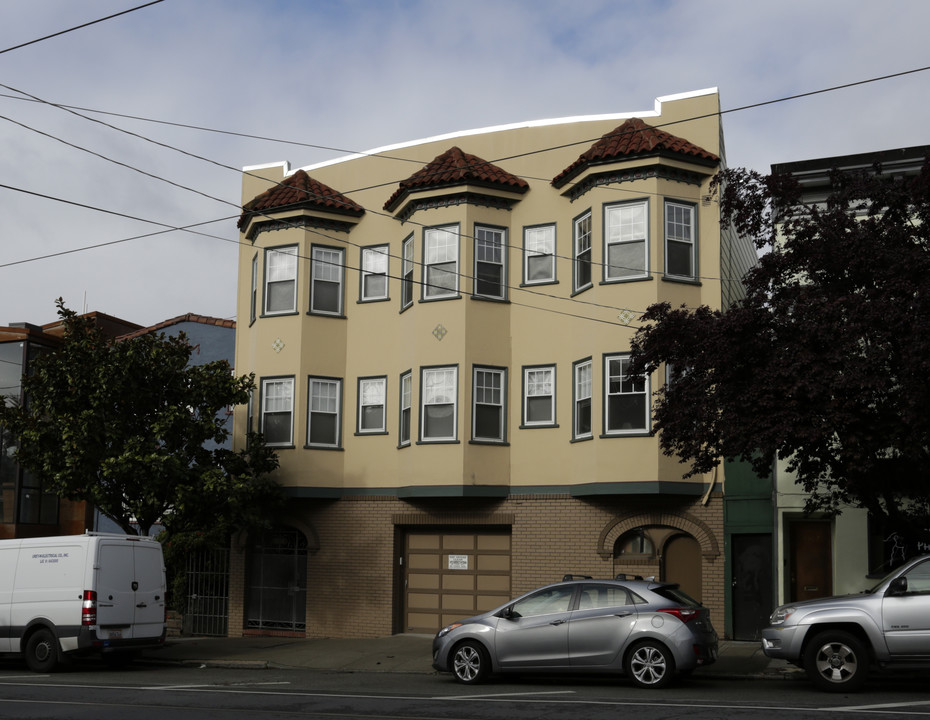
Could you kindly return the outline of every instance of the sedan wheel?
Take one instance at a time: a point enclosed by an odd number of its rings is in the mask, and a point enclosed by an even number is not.
[[[453,652],[452,661],[452,670],[455,677],[460,683],[473,684],[481,682],[487,675],[489,671],[489,658],[482,645],[472,641],[467,641],[457,646]]]
[[[867,651],[861,642],[853,635],[840,631],[822,633],[813,638],[805,653],[804,666],[810,679],[821,689],[833,692],[846,692],[858,689],[866,679],[869,660]]]
[[[626,670],[633,682],[641,687],[652,688],[662,688],[666,686],[672,681],[675,670],[673,657],[667,648],[658,642],[646,641],[635,646],[628,655],[626,661]]]

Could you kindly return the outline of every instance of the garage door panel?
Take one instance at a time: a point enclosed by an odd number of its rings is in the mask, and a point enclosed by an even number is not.
[[[426,532],[411,532],[406,535],[404,611],[404,631],[429,633],[434,632],[450,622],[500,606],[510,599],[511,579],[511,537],[509,532],[458,531],[446,533],[430,530]]]

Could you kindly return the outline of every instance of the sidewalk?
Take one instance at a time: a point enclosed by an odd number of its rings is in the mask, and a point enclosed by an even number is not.
[[[276,667],[347,672],[387,672],[435,674],[431,664],[431,635],[403,634],[369,639],[300,639],[269,637],[216,638],[169,638],[165,647],[145,652],[144,659],[148,661],[200,666],[259,669]],[[759,642],[720,641],[718,661],[710,666],[697,669],[695,674],[709,677],[739,679],[789,679],[802,676],[801,671],[782,661],[769,659],[762,653]]]

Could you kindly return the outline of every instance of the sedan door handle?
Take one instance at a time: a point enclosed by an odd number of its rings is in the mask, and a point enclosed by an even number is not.
[[[615,616],[621,618],[627,617],[633,614],[632,612],[627,611],[624,611],[616,613],[615,612]]]
[[[564,619],[558,619],[560,620],[553,621],[549,624],[551,625],[556,626],[563,624],[568,621]]]

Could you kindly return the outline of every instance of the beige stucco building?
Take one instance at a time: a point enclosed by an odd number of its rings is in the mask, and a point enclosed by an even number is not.
[[[262,431],[281,459],[277,478],[293,499],[275,531],[240,540],[233,552],[229,632],[279,632],[323,636],[370,636],[401,632],[428,632],[570,572],[608,577],[620,572],[674,578],[712,609],[718,628],[724,627],[723,476],[682,479],[683,467],[662,453],[650,430],[650,395],[666,378],[630,379],[624,367],[640,314],[653,302],[721,307],[738,296],[742,272],[756,260],[752,246],[720,231],[719,207],[709,183],[724,161],[718,94],[709,90],[658,99],[653,111],[544,121],[470,131],[405,143],[292,171],[286,163],[245,169],[238,286],[237,373],[255,372],[258,387],[251,406],[235,411],[235,439],[242,446],[248,429]]]

